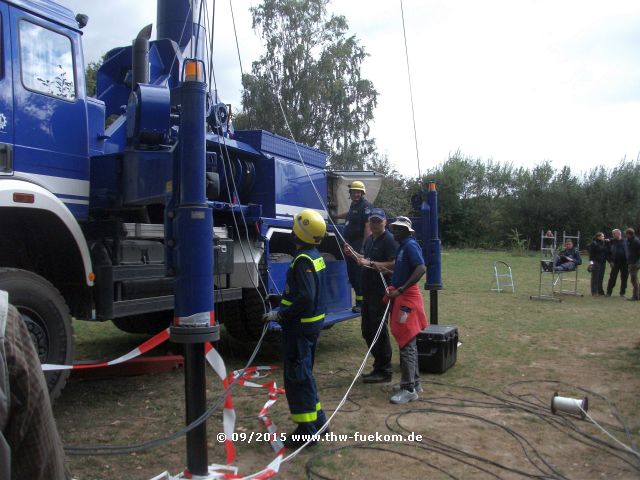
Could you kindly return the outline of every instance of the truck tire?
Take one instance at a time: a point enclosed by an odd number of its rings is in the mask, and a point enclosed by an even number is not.
[[[260,338],[264,325],[263,316],[265,312],[265,307],[259,291],[253,288],[245,288],[243,292],[242,309],[243,307],[243,319],[248,339],[251,341],[256,341]]]
[[[241,301],[234,300],[225,302],[217,306],[216,315],[217,320],[221,322],[229,335],[236,340],[244,342],[248,341],[247,334],[242,317],[242,310]]]
[[[26,323],[37,350],[41,363],[58,364],[70,364],[73,359],[73,333],[70,313],[67,304],[59,292],[49,281],[34,273],[24,270],[8,268],[0,268],[0,290],[8,291],[10,303],[18,309]],[[70,369],[60,371],[46,372],[45,376],[50,396],[52,400],[59,396],[70,374]]]
[[[165,311],[153,312],[114,319],[112,321],[117,328],[127,333],[138,334],[145,334],[154,335],[160,332],[170,326],[173,318],[173,310]]]
[[[262,318],[264,313],[264,307],[260,295],[256,289],[245,288],[243,291],[243,297],[242,301],[224,302],[218,309],[218,313],[224,326],[227,331],[234,339],[244,342],[256,342],[260,337],[264,323]]]

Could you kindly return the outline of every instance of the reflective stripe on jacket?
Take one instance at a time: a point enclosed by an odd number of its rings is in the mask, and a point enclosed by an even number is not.
[[[301,323],[315,323],[324,320],[326,309],[322,286],[326,268],[324,260],[316,248],[298,251],[287,272],[287,277],[284,294],[282,298],[280,314],[286,324],[287,321],[297,320]]]

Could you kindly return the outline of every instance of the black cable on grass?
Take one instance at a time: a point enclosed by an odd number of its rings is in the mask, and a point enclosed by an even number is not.
[[[629,455],[628,451],[581,430],[572,420],[570,416],[554,415],[549,411],[547,403],[541,402],[540,408],[533,402],[526,401],[518,402],[496,396],[480,389],[473,387],[450,385],[438,382],[429,382],[438,385],[473,391],[480,394],[485,395],[503,403],[494,408],[500,408],[520,410],[536,417],[558,431],[568,436],[572,439],[589,447],[605,451],[609,455],[613,456],[627,464],[636,470],[640,470],[636,457],[632,457],[635,462],[630,462],[628,458],[617,453],[618,452]],[[622,425],[626,425],[625,421],[618,411],[614,404],[605,397],[597,393],[581,387],[576,387],[559,381],[533,380],[515,382],[506,386],[504,390],[507,394],[516,398],[521,398],[511,392],[512,387],[519,384],[550,383],[557,384],[567,388],[581,391],[599,398],[605,401]],[[466,402],[473,403],[473,399]],[[466,405],[471,407],[476,405]]]
[[[385,445],[385,443],[377,442],[371,443],[362,443],[338,447],[323,451],[309,459],[305,465],[305,470],[308,480],[318,479],[323,480],[335,480],[334,478],[323,475],[313,470],[314,463],[323,457],[332,455],[346,449],[355,449],[380,451],[396,455],[414,460],[438,471],[450,478],[454,480],[459,480],[459,478],[451,474],[440,467],[429,462],[423,458],[408,454],[404,452],[391,449],[376,445]]]
[[[553,380],[523,380],[509,383],[503,388],[503,392],[508,395],[519,399],[524,402],[533,404],[533,402],[529,402],[523,398],[529,396],[533,397],[540,403],[543,408],[549,405],[535,395],[518,395],[513,392],[514,387],[522,385],[527,385],[539,383],[548,383],[563,387],[584,393],[597,398],[607,403],[611,413],[621,426],[617,426],[604,422],[598,422],[609,427],[625,433],[630,442],[634,442],[632,435],[631,429],[626,421],[619,411],[616,405],[605,396],[594,391],[581,387],[568,384],[564,382]]]
[[[346,401],[354,406],[354,408],[350,409],[346,409],[342,408],[340,411],[344,413],[353,413],[358,411],[362,409],[362,406],[357,402],[350,397],[348,397]],[[325,412],[332,412],[336,410],[334,409],[323,408]],[[322,401],[323,405],[329,401],[333,401],[329,398],[328,400],[323,398]]]
[[[441,382],[431,381],[425,383],[470,391],[487,396],[503,404],[503,408],[508,408],[519,409],[536,416],[546,423],[558,430],[562,431],[561,427],[566,427],[573,431],[582,438],[577,437],[569,432],[563,431],[566,434],[571,438],[588,446],[597,447],[584,440],[585,439],[613,450],[627,454],[630,454],[625,449],[582,431],[567,416],[561,415],[555,415],[548,411],[547,404],[538,405],[532,402],[520,400],[520,397],[510,392],[512,387],[519,384],[551,383],[592,395],[601,399],[606,402],[614,415],[627,431],[626,422],[619,413],[616,406],[605,397],[597,393],[587,389],[570,385],[563,382],[547,380],[527,380],[525,381],[515,382],[504,387],[506,394],[519,400],[516,401],[498,396],[477,388],[468,386],[446,384]],[[613,452],[608,452],[635,468],[640,470],[636,464],[630,463],[627,459],[620,456]]]
[[[606,397],[590,390],[557,381],[539,380],[527,380],[509,384],[502,389],[507,398],[496,395],[475,387],[449,384],[435,381],[425,381],[422,385],[431,385],[462,390],[486,397],[487,400],[472,399],[447,396],[438,396],[422,398],[420,402],[431,406],[427,408],[417,408],[391,414],[386,417],[385,424],[391,432],[404,434],[411,433],[400,421],[403,416],[411,414],[435,414],[457,416],[488,424],[505,432],[517,441],[526,459],[538,472],[533,473],[505,465],[480,455],[475,454],[424,435],[421,442],[408,444],[393,444],[397,448],[417,448],[443,456],[500,480],[501,476],[488,468],[492,468],[508,473],[508,479],[515,475],[528,478],[543,479],[566,480],[567,476],[561,472],[520,432],[481,416],[451,409],[477,408],[482,409],[495,409],[525,413],[534,417],[568,437],[588,447],[605,453],[611,457],[625,463],[635,470],[640,471],[637,458],[629,459],[631,453],[614,444],[603,440],[580,429],[571,416],[555,415],[549,411],[549,404],[533,394],[518,394],[513,391],[519,386],[529,384],[550,383],[571,391],[578,391],[600,399],[606,403],[621,427],[611,426],[626,434],[628,438],[633,435],[627,423],[613,403]],[[348,449],[376,449],[411,458],[415,458],[404,452],[368,445],[355,444],[342,446],[322,452],[312,457],[306,464],[307,479],[333,480],[314,471],[314,462],[318,459]],[[455,477],[428,463],[451,478]],[[382,391],[388,391],[389,387],[383,386]]]
[[[463,412],[429,408],[419,408],[391,414],[386,417],[385,423],[388,429],[395,433],[412,433],[401,424],[400,419],[406,415],[418,413],[432,413],[462,417],[485,423],[503,430],[517,441],[530,464],[534,466],[542,475],[538,475],[505,465],[482,456],[474,454],[423,435],[422,442],[442,450],[438,453],[450,453],[449,457],[458,461],[457,455],[484,463],[508,472],[515,473],[530,478],[546,478],[563,479],[567,478],[555,469],[531,443],[520,433],[506,426],[480,416]],[[531,455],[530,452],[547,467],[548,471],[541,467]]]
[[[130,445],[107,445],[103,446],[69,445],[64,446],[65,453],[69,455],[85,455],[89,456],[114,455],[127,455],[133,453],[137,453],[162,446],[176,440],[203,423],[221,406],[227,396],[237,384],[243,373],[253,362],[261,346],[267,331],[268,325],[265,324],[260,338],[246,365],[223,392],[201,416],[185,427],[169,435],[157,439]]]
[[[538,407],[535,403],[525,400],[521,400],[524,409],[535,415],[553,427],[562,431],[562,426],[568,429],[575,433],[568,432],[564,432],[571,438],[590,447],[597,448],[605,447],[616,452],[608,452],[611,455],[621,460],[631,466],[636,470],[640,471],[640,464],[637,457],[633,457],[634,463],[617,453],[619,452],[629,456],[630,452],[615,444],[605,441],[600,438],[583,431],[571,420],[569,416],[551,414],[544,403],[542,407]],[[514,386],[522,384],[550,383],[585,393],[596,397],[607,403],[611,412],[623,427],[623,430],[632,443],[634,443],[628,428],[626,421],[619,412],[616,406],[606,397],[590,390],[557,381],[543,380],[528,380],[513,383],[505,386],[503,390],[506,394],[519,399],[528,395],[519,396],[511,392]]]

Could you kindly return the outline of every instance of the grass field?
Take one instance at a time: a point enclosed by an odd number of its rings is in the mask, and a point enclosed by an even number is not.
[[[354,442],[332,442],[319,444],[283,466],[280,478],[306,479],[305,464],[311,465],[318,478],[365,478],[369,479],[404,478],[524,478],[528,475],[543,475],[544,461],[527,461],[538,453],[553,468],[546,478],[639,478],[639,462],[630,454],[577,441],[582,438],[558,428],[545,416],[528,413],[479,392],[477,388],[506,399],[505,386],[519,381],[509,389],[520,396],[519,401],[532,401],[543,412],[554,391],[573,397],[585,395],[577,387],[591,390],[589,412],[627,444],[632,440],[613,428],[616,421],[602,396],[613,402],[632,427],[632,439],[638,439],[640,416],[640,303],[623,301],[616,293],[611,298],[588,296],[588,272],[581,270],[579,288],[585,297],[564,297],[561,303],[529,300],[529,296],[538,292],[538,257],[517,257],[503,252],[451,251],[443,253],[444,290],[439,294],[440,324],[457,325],[461,335],[457,364],[443,375],[424,375],[425,391],[420,401],[403,407],[389,404],[389,386],[356,384],[349,401],[331,424],[333,432],[344,434],[362,432],[387,434],[398,425],[432,439],[419,445],[370,444],[368,449],[331,450]],[[148,376],[94,380],[71,380],[54,409],[64,441],[69,444],[131,444],[164,436],[183,426],[183,373],[179,371]],[[321,400],[329,410],[336,406],[365,353],[358,319],[322,332],[316,366]],[[147,479],[167,469],[176,475],[186,464],[184,439],[149,452],[117,457],[70,457],[69,462],[75,479]],[[112,326],[76,322],[77,358],[111,359],[139,344],[145,338],[121,333]],[[262,391],[234,389],[238,432],[264,431],[255,416],[267,398]],[[244,475],[255,472],[271,461],[269,444],[238,444],[237,464]],[[513,267],[516,294],[491,292],[494,259],[506,261]],[[252,348],[224,337],[221,350],[229,368],[241,368]],[[209,462],[224,463],[224,451],[214,435],[222,429],[218,412],[209,422]],[[284,432],[292,430],[284,397],[274,405],[271,417]],[[259,353],[257,364],[279,364],[278,347],[272,344]],[[451,459],[442,450],[453,446],[478,457],[465,463]],[[607,438],[588,422],[576,420],[571,425],[599,440]],[[212,372],[209,376],[209,399],[222,390]],[[394,381],[399,381],[398,354],[394,348]],[[477,458],[486,458],[508,467],[501,469]]]

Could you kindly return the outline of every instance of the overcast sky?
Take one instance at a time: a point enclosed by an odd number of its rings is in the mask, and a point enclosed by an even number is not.
[[[403,0],[413,86],[420,159],[423,170],[446,160],[449,153],[460,149],[465,155],[528,166],[550,159],[556,167],[567,165],[580,172],[600,165],[613,168],[624,157],[635,160],[640,151],[640,0],[619,0]],[[351,28],[370,55],[363,65],[363,75],[372,80],[380,95],[373,132],[380,149],[406,175],[417,175],[417,169],[399,0],[333,0],[332,11],[345,15]],[[75,11],[91,16],[84,35],[86,61],[97,59],[110,48],[128,44],[144,25],[155,22],[155,0],[112,0],[106,1],[58,0]],[[218,88],[226,102],[240,108],[240,71],[230,18],[228,1],[217,0],[215,65]],[[263,49],[252,29],[248,7],[259,0],[233,0],[243,68],[248,71]]]

